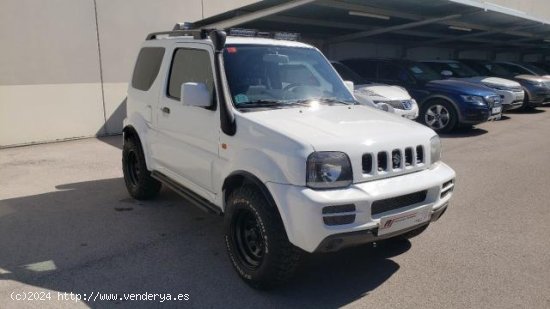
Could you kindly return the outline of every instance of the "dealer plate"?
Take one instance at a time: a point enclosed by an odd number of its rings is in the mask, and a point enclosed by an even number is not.
[[[378,230],[378,236],[380,236],[391,233],[424,223],[429,221],[431,217],[432,206],[431,204],[397,214],[388,216],[385,216],[380,219],[380,224]]]
[[[498,107],[493,107],[492,110],[492,114],[498,114],[502,112],[502,107],[500,106]]]

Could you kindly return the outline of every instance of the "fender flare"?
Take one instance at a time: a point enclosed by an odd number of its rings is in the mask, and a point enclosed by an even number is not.
[[[273,207],[278,210],[274,199],[270,191],[260,179],[251,173],[243,170],[239,170],[233,172],[225,178],[222,186],[223,200],[223,207],[225,211],[225,208],[227,199],[230,192],[228,189],[232,187],[237,187],[243,184],[248,182],[257,187],[267,200],[269,206]]]
[[[150,161],[150,150],[147,144],[142,141],[147,140],[148,130],[148,125],[142,117],[138,116],[136,117],[132,117],[132,119],[127,118],[124,122],[123,135],[123,141],[126,141],[130,136],[135,138],[139,145],[139,146],[143,153],[145,158],[147,168],[150,172],[152,169],[152,164]]]

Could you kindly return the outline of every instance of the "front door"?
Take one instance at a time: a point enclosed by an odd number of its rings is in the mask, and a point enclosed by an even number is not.
[[[160,95],[158,107],[156,111],[156,145],[154,145],[154,158],[161,172],[207,198],[214,198],[211,170],[214,162],[218,157],[220,118],[216,105],[213,66],[213,50],[209,45],[197,43],[182,43],[181,45],[177,45],[171,53],[170,68],[166,77],[163,90]],[[187,82],[205,83],[210,92],[213,104],[208,108],[190,106],[180,99],[181,85]]]

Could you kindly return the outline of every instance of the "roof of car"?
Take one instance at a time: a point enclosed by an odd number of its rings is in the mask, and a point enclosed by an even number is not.
[[[246,37],[228,36],[226,40],[226,44],[244,44],[267,45],[273,45],[280,46],[295,47],[312,48],[312,46],[301,42],[295,41],[282,40],[266,38],[254,37]]]
[[[235,44],[242,45],[246,44],[261,45],[280,46],[293,47],[309,48],[313,48],[313,46],[300,42],[296,41],[284,40],[267,38],[257,37],[247,37],[231,36],[227,36],[226,40],[226,44]],[[166,43],[181,42],[183,41],[188,42],[210,42],[210,38],[202,39],[196,39],[191,36],[179,36],[175,35],[173,36],[163,35],[165,36],[160,36],[153,40],[147,40],[146,43],[148,45],[165,45]]]

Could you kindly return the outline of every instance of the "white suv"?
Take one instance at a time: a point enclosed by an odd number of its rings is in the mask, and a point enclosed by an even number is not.
[[[150,34],[141,48],[128,90],[127,117],[124,121],[123,172],[129,194],[138,200],[155,197],[163,183],[198,206],[225,216],[225,239],[230,259],[238,273],[247,283],[256,288],[268,288],[285,281],[292,274],[303,253],[334,251],[349,246],[390,238],[407,238],[417,235],[445,212],[453,192],[455,172],[440,160],[441,143],[434,131],[414,122],[358,104],[339,76],[319,50],[299,42],[255,37],[226,37],[225,31],[178,30]]]

